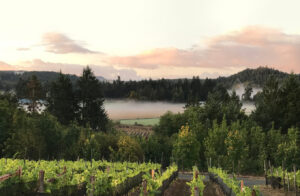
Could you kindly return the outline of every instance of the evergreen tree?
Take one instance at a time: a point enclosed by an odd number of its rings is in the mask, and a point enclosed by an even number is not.
[[[79,103],[79,123],[84,126],[89,126],[93,129],[99,131],[105,131],[107,122],[108,122],[108,118],[103,106],[104,99],[102,94],[101,85],[94,75],[92,71],[88,66],[83,71],[82,75],[77,82],[78,88],[77,94]]]
[[[284,81],[281,92],[280,96],[282,101],[282,106],[285,106],[281,108],[283,112],[282,117],[280,123],[280,125],[284,131],[285,133],[290,127],[295,126],[300,126],[300,118],[299,120],[300,112],[300,84],[299,80],[295,75],[291,75]]]
[[[267,81],[264,87],[262,92],[257,96],[256,97],[256,109],[252,116],[257,123],[264,128],[265,131],[270,130],[274,121],[274,128],[278,129],[279,127],[280,129],[280,123],[282,115],[282,109],[280,93],[281,90],[279,84],[278,80],[274,77],[270,77]]]
[[[260,94],[256,96],[256,109],[252,116],[257,123],[265,129],[265,131],[271,128],[273,122],[276,129],[281,129],[283,133],[287,133],[288,129],[293,126],[298,127],[300,126],[300,121],[298,117],[300,114],[300,84],[299,80],[295,75],[291,75],[283,81],[282,85],[279,84],[278,80],[273,77],[270,77]]]
[[[28,93],[26,92],[27,88],[27,81],[21,78],[19,78],[19,80],[16,86],[16,96],[20,99],[21,99],[27,96]]]
[[[32,75],[31,77],[26,84],[27,90],[26,89],[27,94],[27,98],[31,101],[29,105],[28,110],[33,113],[36,113],[38,108],[38,104],[37,101],[42,98],[43,98],[42,90],[42,86],[40,82],[35,75]]]
[[[61,73],[60,74],[58,78],[58,79],[51,84],[49,97],[48,100],[49,105],[48,108],[49,112],[56,116],[59,121],[63,124],[69,124],[71,120],[72,121],[75,120],[76,110],[76,105],[75,96],[73,90],[72,84],[69,77]]]

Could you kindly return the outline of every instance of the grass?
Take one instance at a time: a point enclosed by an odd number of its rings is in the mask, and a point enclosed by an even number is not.
[[[161,118],[141,118],[139,119],[126,119],[120,120],[120,124],[127,125],[137,125],[152,126],[157,125],[159,123],[159,119]]]

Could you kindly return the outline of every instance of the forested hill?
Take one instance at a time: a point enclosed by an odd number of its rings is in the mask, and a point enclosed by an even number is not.
[[[262,87],[269,77],[272,76],[281,81],[285,78],[290,75],[290,74],[274,69],[266,67],[258,67],[260,68],[252,69],[246,69],[242,71],[232,75],[228,77],[220,77],[217,79],[217,83],[221,83],[225,85],[225,87],[229,88],[233,86],[234,84],[239,83],[250,83],[254,85]]]
[[[42,71],[0,71],[0,90],[8,90],[15,89],[17,85],[20,80],[27,80],[33,75],[37,76],[37,78],[41,83],[43,86],[47,86],[50,83],[54,81],[58,78],[59,74],[58,72]],[[78,78],[76,75],[69,75],[71,81],[74,85]]]

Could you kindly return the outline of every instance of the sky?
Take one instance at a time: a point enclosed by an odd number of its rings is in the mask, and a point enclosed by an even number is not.
[[[300,14],[299,10],[300,0],[132,0],[28,0],[24,1],[16,0],[0,0],[0,70],[17,70],[60,71],[67,73],[80,75],[84,66],[89,65],[97,76],[102,76],[108,79],[115,79],[118,75],[124,80],[137,80],[145,78],[179,78],[196,76],[214,78],[220,76],[227,76],[247,68],[255,68],[261,66],[266,66],[288,72],[300,73],[300,27],[299,22]]]

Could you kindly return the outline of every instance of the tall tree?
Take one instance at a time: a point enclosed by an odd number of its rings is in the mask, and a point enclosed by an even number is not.
[[[263,91],[256,96],[256,109],[252,116],[257,123],[264,128],[265,131],[269,130],[273,125],[274,121],[274,125],[275,129],[276,129],[280,128],[280,124],[282,113],[282,109],[283,107],[281,102],[282,102],[280,94],[281,94],[281,90],[280,87],[279,82],[276,78],[272,76],[267,81],[263,89]]]
[[[27,94],[27,98],[32,102],[29,105],[28,110],[33,113],[37,112],[38,106],[38,105],[37,101],[42,98],[43,98],[42,87],[41,83],[40,82],[35,75],[31,75],[33,76],[28,80],[26,87],[27,85],[27,91],[26,89]]]
[[[103,105],[104,100],[101,88],[101,85],[94,75],[91,69],[87,66],[83,71],[82,75],[79,79],[77,83],[78,87],[78,91],[77,93],[79,104],[79,123],[84,126],[89,126],[93,129],[99,131],[105,131],[107,122],[108,122],[108,118]]]
[[[76,103],[72,85],[71,81],[69,77],[61,73],[60,74],[58,78],[58,79],[51,84],[49,97],[48,100],[49,105],[48,108],[49,112],[56,116],[59,121],[63,124],[68,124],[72,121],[75,120],[76,112]]]
[[[282,129],[286,132],[291,126],[300,127],[300,118],[299,120],[300,112],[300,84],[299,80],[296,76],[296,75],[291,74],[287,79],[286,78],[281,88],[282,90],[280,96],[281,96],[282,104],[284,107],[282,108],[283,112],[284,110],[282,118],[280,119]]]
[[[27,88],[27,83],[28,81],[23,79],[20,77],[18,82],[16,86],[16,96],[20,99],[26,97],[28,93],[26,92]]]

